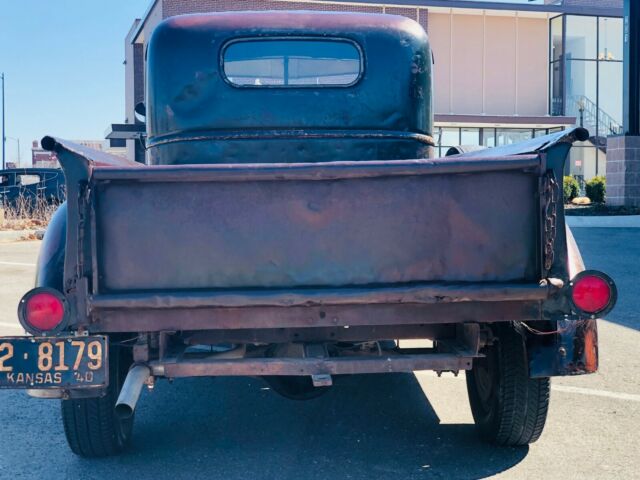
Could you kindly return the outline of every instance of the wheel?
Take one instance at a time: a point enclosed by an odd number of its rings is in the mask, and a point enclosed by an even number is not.
[[[263,378],[273,391],[286,398],[293,400],[308,400],[316,398],[326,393],[332,387],[315,387],[310,376],[263,376]],[[301,344],[289,344],[275,344],[270,346],[265,353],[266,357],[276,358],[280,357],[289,358],[304,358],[304,346]]]
[[[468,395],[475,424],[482,438],[493,443],[508,446],[520,446],[535,442],[540,436],[543,430],[548,410],[549,400],[550,382],[548,378],[534,379],[529,378],[525,338],[520,325],[505,323],[494,328],[495,342],[479,351],[486,356],[474,360],[473,366],[466,376]]]
[[[310,376],[264,376],[263,378],[272,389],[274,391],[284,397],[293,400],[308,400],[316,398],[328,392],[331,387],[315,387]]]
[[[103,457],[112,455],[122,452],[130,442],[133,424],[133,417],[126,420],[120,420],[115,414],[115,405],[121,388],[132,361],[131,350],[126,348],[111,345],[109,355],[109,383],[105,396],[94,398],[62,400],[61,405],[61,412],[65,434],[71,450],[76,454],[83,457]]]

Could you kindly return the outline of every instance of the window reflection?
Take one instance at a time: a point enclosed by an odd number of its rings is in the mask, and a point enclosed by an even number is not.
[[[438,142],[436,149],[437,156],[444,156],[449,148],[456,146],[483,146],[489,148],[505,145],[509,145],[547,134],[565,129],[563,127],[559,127],[551,129],[543,128],[504,128],[482,127],[460,127],[456,128],[448,127],[441,127],[437,129],[438,135],[436,139]]]
[[[497,129],[497,144],[498,146],[515,144],[532,138],[532,129]]]
[[[480,135],[480,128],[461,128],[461,145],[478,146],[480,143],[479,139]]]
[[[600,62],[599,66],[598,105],[599,109],[598,128],[598,135],[604,136],[622,134],[623,100],[622,87],[623,81],[623,64],[620,62]]]
[[[567,59],[597,59],[597,17],[578,16],[568,15],[566,20],[565,50]]]
[[[554,61],[559,60],[563,53],[563,47],[562,43],[563,39],[562,32],[562,23],[563,17],[559,16],[551,19],[551,29],[550,58]]]
[[[224,73],[230,82],[239,86],[312,86],[349,85],[355,82],[360,75],[361,65],[360,53],[352,43],[343,41],[307,40],[292,39],[288,40],[278,40],[267,39],[237,42],[230,44],[224,52]]]
[[[621,18],[615,18],[601,17],[599,20],[599,44],[598,59],[607,61],[618,60],[623,60],[623,23]]]

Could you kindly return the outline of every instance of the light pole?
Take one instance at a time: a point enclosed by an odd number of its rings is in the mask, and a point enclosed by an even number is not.
[[[5,140],[6,142],[5,133],[5,94],[4,92],[5,88],[5,84],[4,71],[0,76],[2,83],[2,169],[5,170]]]
[[[18,167],[21,166],[21,161],[20,146],[20,142],[19,138],[8,136],[4,137],[7,139],[13,140],[17,142],[17,163]]]

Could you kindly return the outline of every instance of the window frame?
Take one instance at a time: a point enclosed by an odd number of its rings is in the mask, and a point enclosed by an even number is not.
[[[324,37],[313,35],[306,36],[304,35],[288,36],[278,35],[266,35],[262,36],[239,37],[231,39],[224,43],[220,49],[218,62],[219,64],[219,72],[225,83],[234,88],[243,89],[282,89],[286,90],[297,89],[319,89],[350,88],[356,85],[361,81],[365,74],[365,56],[363,48],[353,39],[346,37]],[[237,43],[261,41],[284,41],[305,41],[332,42],[347,43],[353,46],[359,54],[359,74],[353,81],[347,84],[327,84],[323,85],[311,84],[279,85],[243,85],[232,82],[227,76],[225,70],[225,54],[227,49],[231,46]]]

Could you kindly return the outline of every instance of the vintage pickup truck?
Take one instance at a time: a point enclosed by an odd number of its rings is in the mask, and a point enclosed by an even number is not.
[[[427,37],[420,25],[400,16],[298,12],[244,12],[173,17],[158,25],[147,49],[146,162],[145,166],[48,136],[42,146],[57,153],[66,175],[67,202],[55,215],[45,235],[38,264],[36,286],[19,301],[19,319],[30,336],[0,339],[0,387],[29,389],[31,396],[61,399],[64,428],[72,451],[88,458],[119,453],[130,443],[135,406],[145,384],[152,387],[157,380],[199,376],[262,376],[276,392],[298,400],[327,392],[339,375],[433,370],[440,373],[465,371],[472,414],[482,437],[500,445],[522,445],[538,440],[546,420],[551,376],[593,373],[598,367],[596,319],[610,312],[616,300],[616,286],[605,273],[584,269],[577,247],[565,225],[560,181],[571,142],[587,138],[585,129],[569,130],[516,145],[433,159],[432,56]],[[421,339],[420,347],[408,348],[408,339]]]

